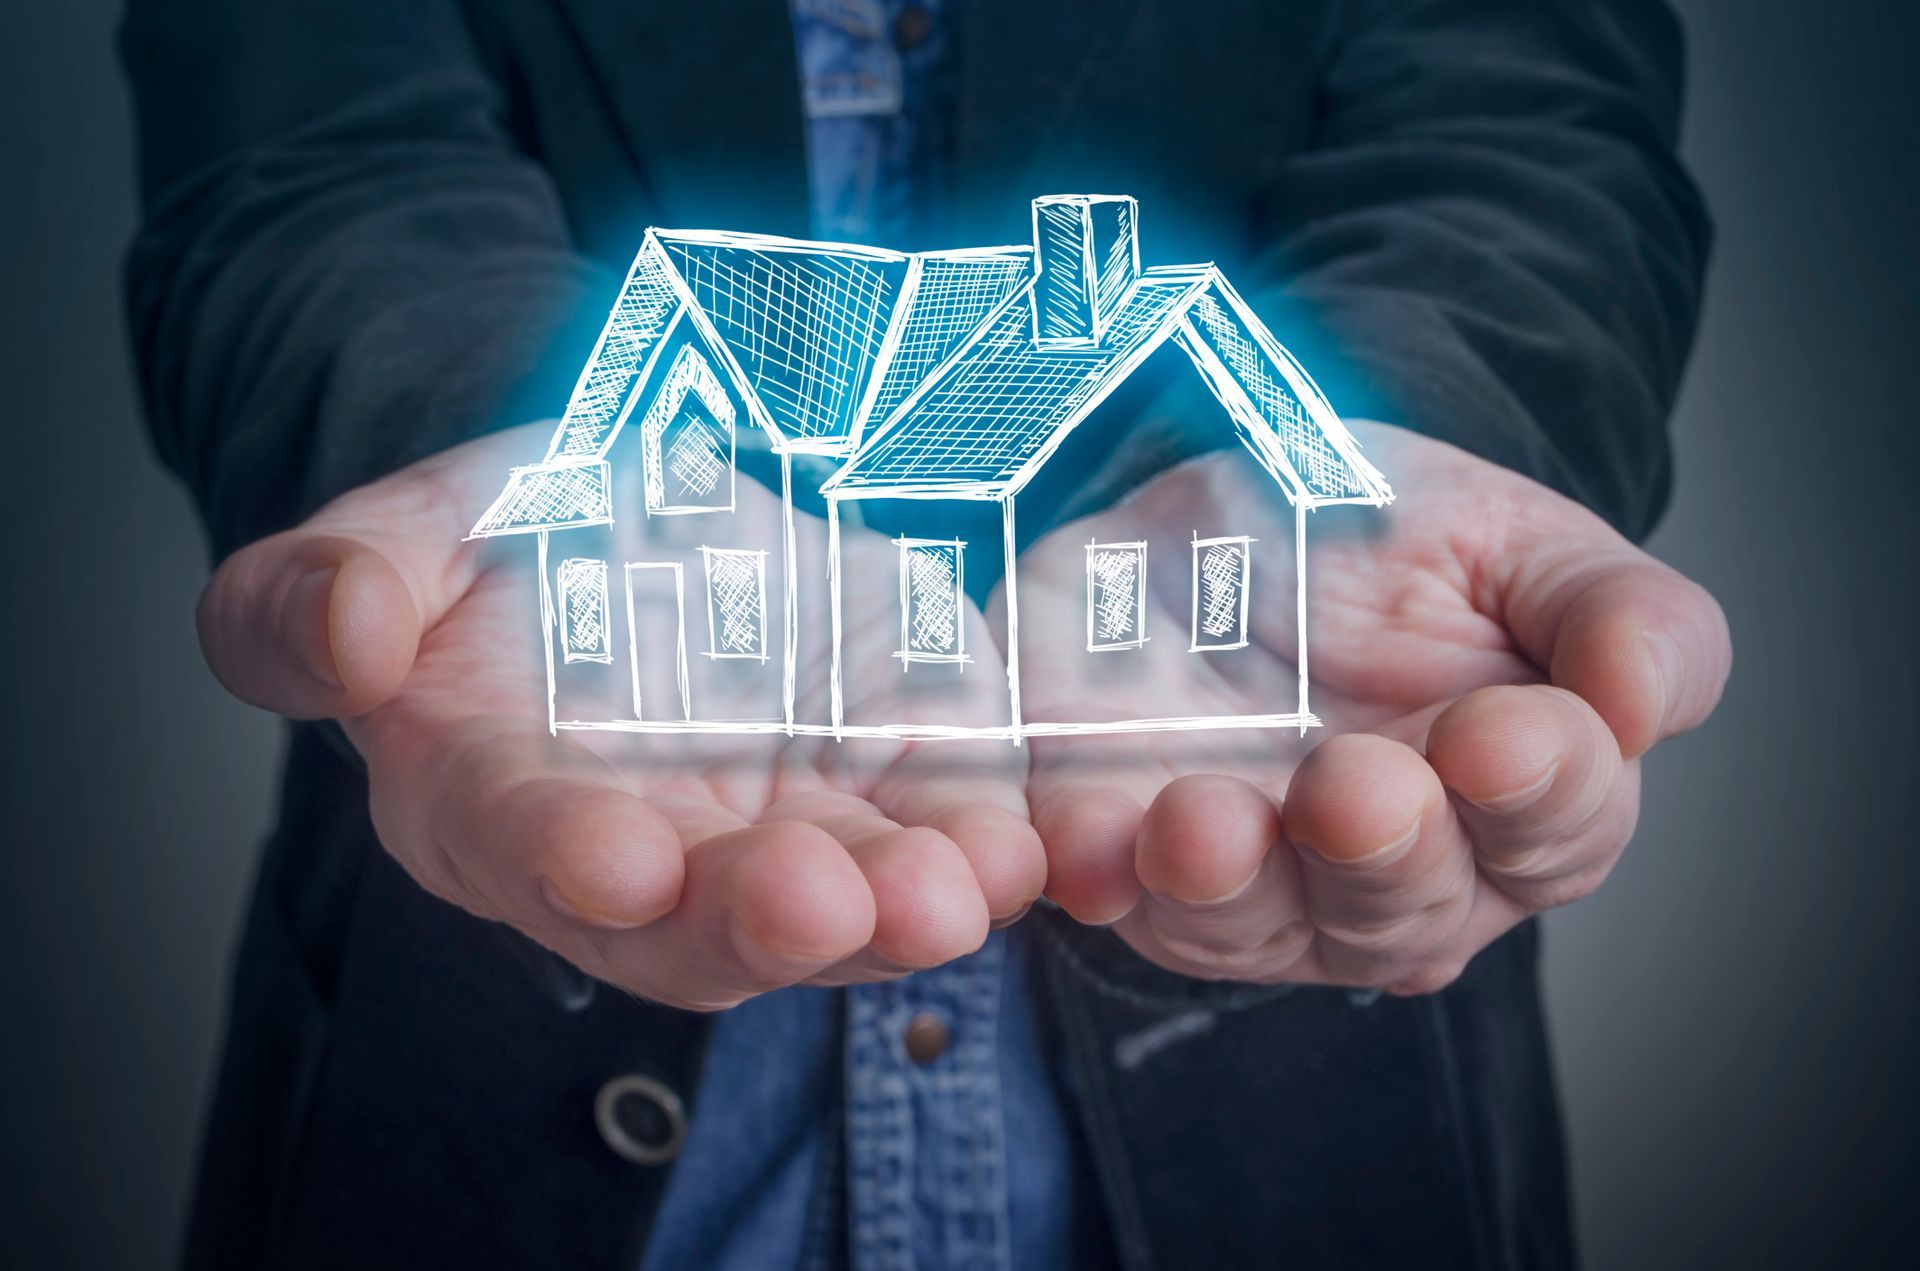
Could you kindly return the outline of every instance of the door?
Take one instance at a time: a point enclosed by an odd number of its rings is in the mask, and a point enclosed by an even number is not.
[[[682,565],[677,562],[644,562],[625,565],[626,612],[635,717],[644,722],[683,722],[691,720],[689,678],[686,645],[685,592]]]

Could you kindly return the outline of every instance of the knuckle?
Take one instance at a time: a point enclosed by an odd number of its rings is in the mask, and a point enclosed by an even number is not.
[[[1405,913],[1374,919],[1334,920],[1322,918],[1316,924],[1318,932],[1324,937],[1343,947],[1360,953],[1386,955],[1418,942],[1418,938],[1433,924],[1442,906],[1436,903]]]
[[[1603,861],[1580,867],[1564,873],[1531,877],[1512,875],[1494,875],[1494,882],[1512,899],[1526,908],[1535,912],[1562,907],[1586,899],[1597,891],[1609,875],[1615,858],[1610,857]]]

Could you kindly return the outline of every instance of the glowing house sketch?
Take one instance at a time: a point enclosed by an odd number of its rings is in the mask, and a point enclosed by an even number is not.
[[[1393,495],[1307,374],[1211,264],[1141,268],[1136,201],[1123,196],[1065,195],[1033,201],[1033,244],[913,254],[728,232],[650,230],[543,459],[514,471],[472,536],[533,535],[537,541],[551,726],[629,731],[1003,737],[1180,728],[1308,727],[1304,543],[1307,512],[1331,504],[1385,505]],[[1128,658],[1162,637],[1201,657],[1227,656],[1249,644],[1249,604],[1261,587],[1263,547],[1286,552],[1299,635],[1298,697],[1255,715],[1101,720],[1024,719],[1020,699],[1015,500],[1081,422],[1163,345],[1182,350],[1221,406],[1220,418],[1295,510],[1293,542],[1268,545],[1215,528],[1179,541],[1088,544],[1084,628],[1047,634],[1098,658]],[[967,557],[981,552],[1005,573],[1007,666],[1004,717],[993,724],[850,719],[843,686],[856,671],[842,642],[849,588],[886,589],[893,674],[960,673],[974,660],[964,621]],[[917,532],[893,537],[898,572],[848,578],[841,559],[842,525],[869,499],[912,505]],[[649,560],[621,560],[611,529],[620,517],[690,518],[699,547]],[[1147,631],[1147,567],[1191,557],[1190,629]],[[735,694],[712,706],[689,688],[689,652],[730,675],[771,677],[770,708],[742,715]],[[752,453],[776,462],[783,510],[775,526],[736,509],[741,462]],[[825,501],[825,566],[805,569],[795,541],[794,492],[803,481]],[[998,505],[996,542],[955,536],[951,512]],[[830,692],[799,693],[800,669],[830,663]],[[814,629],[830,630],[830,650],[801,647]]]

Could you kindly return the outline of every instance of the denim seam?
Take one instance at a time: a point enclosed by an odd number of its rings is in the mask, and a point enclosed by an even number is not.
[[[987,1202],[988,1212],[969,1215],[976,1222],[986,1222],[986,1248],[975,1248],[978,1233],[965,1234],[970,1224],[963,1222],[961,1238],[955,1242],[964,1254],[956,1262],[1004,1268],[1011,1265],[1005,1161],[1005,1131],[1002,1100],[997,1097],[998,1015],[1006,947],[1004,938],[990,942],[968,962],[969,981],[962,994],[967,1008],[962,1045],[972,1050],[968,1062],[961,1065],[963,1088],[975,1113],[966,1122],[978,1132],[967,1136],[974,1196]]]
[[[856,1269],[910,1267],[932,1243],[942,1264],[987,1269],[1009,1268],[1012,1258],[1005,1158],[1005,1126],[997,1081],[998,1023],[1006,950],[1001,937],[964,960],[893,982],[855,987],[848,992],[847,1050],[848,1252]],[[930,1011],[947,1017],[956,1038],[949,1051],[922,1066],[906,1056],[903,1038],[914,1015]]]

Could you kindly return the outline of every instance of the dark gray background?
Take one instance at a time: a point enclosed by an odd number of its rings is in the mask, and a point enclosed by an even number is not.
[[[1920,76],[1913,6],[1861,0],[1688,2],[1696,68],[1687,149],[1716,209],[1722,235],[1705,331],[1678,417],[1681,486],[1654,549],[1717,592],[1732,618],[1738,664],[1724,708],[1707,730],[1656,754],[1640,838],[1603,894],[1549,922],[1549,977],[1587,1253],[1595,1267],[1911,1265],[1917,1157],[1915,718],[1915,479],[1920,476],[1914,397],[1920,328]],[[117,255],[133,223],[126,101],[110,58],[112,0],[60,0],[10,12],[0,55],[0,367],[11,468],[0,487],[5,745],[0,745],[0,1163],[0,1266],[155,1267],[172,1255],[208,1084],[234,927],[268,811],[279,738],[272,723],[223,698],[198,660],[190,619],[204,552],[184,497],[150,460],[134,414],[116,296]]]

